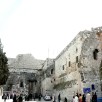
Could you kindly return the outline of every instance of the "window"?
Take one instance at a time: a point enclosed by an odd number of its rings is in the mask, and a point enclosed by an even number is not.
[[[99,49],[95,49],[93,52],[93,57],[96,61],[97,59],[97,55],[99,51],[97,50]]]
[[[76,63],[78,63],[78,55],[76,58]]]
[[[51,74],[53,74],[53,69],[51,69]]]
[[[62,67],[64,71],[64,64]]]
[[[83,80],[84,82],[84,76],[82,72],[80,72],[82,82]]]
[[[77,54],[78,50],[76,47],[76,52]]]
[[[23,85],[23,81],[20,82],[20,87],[25,87]]]
[[[69,68],[71,64],[69,60]]]
[[[55,79],[54,80],[55,82]]]
[[[95,87],[94,84],[91,85],[93,91],[94,89],[95,91]]]

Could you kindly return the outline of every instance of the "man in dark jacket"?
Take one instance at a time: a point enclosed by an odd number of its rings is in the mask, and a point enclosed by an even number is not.
[[[23,102],[23,99],[21,93],[18,99],[18,102]]]

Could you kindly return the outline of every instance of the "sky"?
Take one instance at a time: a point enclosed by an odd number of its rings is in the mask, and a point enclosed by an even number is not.
[[[6,52],[7,57],[14,58],[19,54],[23,54],[30,53],[36,58],[45,60],[47,57],[52,58],[56,58],[60,53],[74,38],[80,31],[87,30],[91,30],[92,26],[93,28],[97,27],[102,26],[102,1],[100,0],[0,0],[0,35],[1,41],[3,45],[4,52]]]

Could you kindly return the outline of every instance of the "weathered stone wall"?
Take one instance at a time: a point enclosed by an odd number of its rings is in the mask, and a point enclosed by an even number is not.
[[[79,33],[73,41],[59,54],[55,60],[55,72],[56,82],[54,87],[57,94],[62,93],[62,99],[64,99],[64,97],[69,97],[67,98],[72,99],[72,97],[76,92],[81,93],[83,93],[83,88],[90,88],[92,93],[92,91],[96,91],[98,95],[98,97],[102,95],[102,91],[100,85],[100,74],[99,70],[100,66],[102,67],[101,63],[102,59],[102,51],[101,44],[102,46],[101,34],[99,36],[99,33],[101,33],[101,29],[97,28],[98,29],[94,29],[91,31],[85,31],[79,32]],[[96,48],[98,50],[97,59],[96,61],[93,57],[93,52]],[[95,85],[95,90],[92,90],[92,85]],[[69,62],[70,60],[70,64],[69,66]]]
[[[82,46],[81,61],[82,64],[81,69],[82,74],[83,72],[84,80],[83,87],[87,87],[91,89],[91,91],[96,91],[98,95],[99,98],[102,94],[102,91],[100,85],[101,84],[100,81],[100,71],[99,69],[101,64],[102,58],[102,51],[101,46],[102,42],[99,40],[102,38],[98,38],[100,37],[96,34],[101,32],[98,30],[100,30],[99,28],[95,29],[97,28],[93,29],[90,33],[90,36],[88,37],[87,38],[84,42],[83,46]],[[98,50],[97,55],[97,59],[94,59],[94,55],[93,55],[95,50],[96,49]],[[92,90],[92,85],[94,85],[95,89],[96,90]]]
[[[54,77],[53,79],[54,72],[54,66],[55,68],[54,64],[54,60],[52,59],[46,59],[45,63],[44,64],[42,70],[43,68],[43,71],[41,83],[41,91],[43,96],[46,94],[52,94],[53,92],[54,83],[53,85]]]
[[[55,86],[58,84],[64,83],[64,82],[68,82],[68,84],[65,83],[65,85],[62,85],[63,88],[62,89],[66,89],[64,88],[71,87],[67,89],[68,91],[68,89],[72,91],[71,93],[79,91],[80,86],[79,83],[81,83],[80,80],[80,76],[78,70],[78,64],[80,60],[81,50],[81,49],[83,42],[84,39],[83,36],[79,36],[80,34],[80,32],[79,35],[76,35],[78,36],[74,39],[75,40],[71,42],[69,46],[68,45],[66,49],[65,47],[66,50],[62,53],[63,54],[59,56],[61,57],[56,58],[55,63],[55,75],[56,81]],[[61,88],[59,89],[60,88],[56,88],[59,90],[56,91],[60,91],[61,89]],[[78,61],[76,61],[76,56],[78,59]],[[63,97],[67,96],[66,95],[65,93]],[[75,80],[75,83],[72,82]],[[70,62],[70,66],[69,64]],[[59,87],[58,85],[57,87]]]
[[[22,54],[18,55],[14,60],[14,58],[10,58],[8,62],[9,67],[10,75],[6,84],[4,87],[4,91],[11,91],[19,93],[27,94],[31,89],[28,88],[31,86],[32,86],[32,93],[40,93],[41,89],[40,90],[41,84],[41,79],[40,81],[41,77],[40,79],[41,75],[40,77],[39,72],[42,68],[42,64],[45,62],[42,60],[38,60],[34,58],[31,54]],[[23,87],[20,87],[20,83],[23,82]],[[31,82],[33,82],[33,87],[31,84],[30,86]]]

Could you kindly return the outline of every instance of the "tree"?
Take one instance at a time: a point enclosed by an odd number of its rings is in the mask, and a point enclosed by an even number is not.
[[[2,85],[6,84],[6,82],[8,78],[9,74],[8,65],[7,66],[8,63],[7,62],[8,60],[4,52],[3,51],[2,46],[1,48],[1,43],[0,46],[0,85]]]

